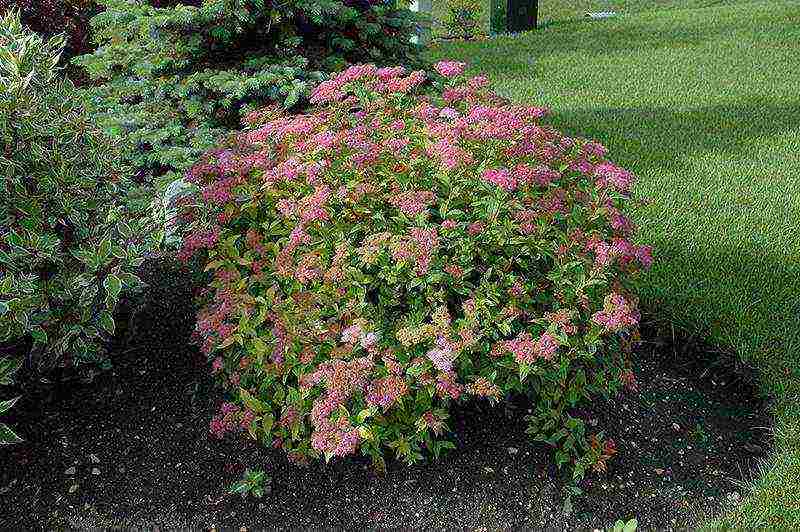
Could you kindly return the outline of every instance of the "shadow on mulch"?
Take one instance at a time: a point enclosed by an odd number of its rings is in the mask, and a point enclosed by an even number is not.
[[[149,263],[143,274],[151,285],[146,309],[138,316],[131,344],[115,347],[114,368],[87,385],[75,386],[46,403],[34,390],[22,398],[10,419],[27,441],[1,450],[0,493],[0,529],[144,528],[273,527],[564,529],[605,527],[617,519],[637,517],[643,528],[689,527],[702,515],[712,515],[738,500],[740,481],[749,478],[770,444],[767,406],[748,377],[710,351],[678,342],[645,341],[637,356],[638,393],[591,405],[584,413],[617,442],[618,453],[605,474],[591,476],[583,485],[586,495],[573,502],[571,512],[565,515],[563,483],[552,467],[552,453],[545,446],[531,443],[525,434],[524,407],[511,411],[474,404],[454,410],[451,426],[457,449],[436,463],[413,466],[390,464],[386,475],[375,475],[364,460],[354,459],[300,468],[289,463],[281,452],[263,449],[247,439],[230,437],[220,442],[208,437],[208,422],[221,399],[188,340],[193,320],[186,280],[173,269]],[[260,500],[226,496],[226,489],[247,467],[262,469],[272,476],[271,494]]]

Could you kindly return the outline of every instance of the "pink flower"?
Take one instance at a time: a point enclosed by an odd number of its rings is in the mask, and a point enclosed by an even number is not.
[[[517,181],[515,177],[511,175],[510,170],[503,168],[501,169],[486,169],[482,176],[484,180],[494,184],[507,191],[513,191],[517,186]]]
[[[592,317],[592,321],[601,326],[607,331],[615,332],[623,330],[637,324],[639,320],[639,316],[638,311],[629,304],[622,295],[616,293],[612,293],[605,298],[603,310],[596,312]]]
[[[553,336],[546,332],[537,341],[535,349],[538,356],[550,361],[558,349],[559,345],[557,341]]]
[[[388,67],[380,68],[377,72],[378,77],[384,82],[404,75],[406,71],[405,67],[399,66],[394,67]]]
[[[439,118],[454,119],[459,118],[460,114],[457,110],[450,107],[444,107],[439,113]]]
[[[450,230],[456,229],[458,225],[456,221],[451,219],[447,219],[442,221],[441,226],[443,229]]]
[[[485,87],[489,85],[489,80],[486,76],[480,75],[481,76],[476,76],[468,80],[467,84],[470,88],[475,90],[480,89]]]
[[[640,245],[635,247],[635,255],[637,259],[643,267],[647,269],[651,267],[653,262],[652,250],[651,246],[644,245]]]
[[[437,338],[437,346],[426,353],[427,357],[438,370],[444,372],[448,372],[452,371],[452,364],[458,355],[453,352],[452,348],[448,342],[442,337]]]
[[[432,191],[418,190],[411,190],[394,195],[389,199],[389,203],[396,207],[407,216],[413,217],[426,212],[430,205],[434,203],[436,199],[436,195]]]
[[[633,174],[626,170],[609,162],[604,162],[597,165],[594,169],[594,176],[599,186],[609,188],[613,188],[622,193],[628,193],[634,180]]]
[[[472,223],[468,227],[468,232],[470,236],[475,236],[481,233],[485,229],[485,225],[482,221],[477,221]]]
[[[358,325],[351,325],[342,331],[341,338],[341,342],[347,343],[354,344],[358,342],[362,333],[362,328]]]
[[[441,75],[446,78],[452,78],[461,75],[464,71],[466,64],[462,62],[446,61],[439,61],[433,68]]]
[[[391,375],[384,378],[373,381],[367,388],[365,394],[365,398],[368,404],[378,406],[385,410],[389,408],[397,401],[408,393],[408,386],[402,377],[395,375]]]

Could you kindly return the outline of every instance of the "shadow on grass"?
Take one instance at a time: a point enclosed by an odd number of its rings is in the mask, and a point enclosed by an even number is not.
[[[641,173],[646,170],[681,164],[685,157],[704,151],[720,151],[735,159],[751,157],[755,150],[753,142],[761,138],[775,136],[791,130],[800,130],[800,101],[777,105],[763,98],[753,98],[743,102],[712,105],[689,109],[659,108],[619,108],[599,107],[588,109],[569,109],[556,112],[550,123],[570,134],[603,140],[612,151],[611,156],[621,163],[631,163],[632,169]]]

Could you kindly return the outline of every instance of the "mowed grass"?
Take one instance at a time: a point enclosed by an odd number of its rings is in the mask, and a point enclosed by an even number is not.
[[[758,0],[539,0],[539,23],[543,26],[582,19],[590,12],[603,12],[612,11],[622,16],[650,11],[708,7]],[[448,17],[448,0],[432,0],[433,34],[435,38],[447,37],[448,32],[444,24]],[[482,0],[482,10],[480,17],[481,28],[484,33],[488,34],[491,8],[491,0]],[[504,3],[508,0],[500,0]]]
[[[658,261],[643,280],[642,300],[646,308],[690,334],[702,336],[758,367],[765,393],[775,398],[776,453],[747,488],[749,496],[714,524],[738,527],[771,527],[800,529],[800,2],[769,1],[657,10],[612,20],[563,23],[516,37],[501,37],[482,42],[438,44],[432,51],[433,58],[452,58],[470,62],[472,72],[489,74],[499,92],[517,101],[548,105],[555,113],[550,122],[570,134],[598,139],[610,149],[610,157],[638,174],[637,194],[653,201],[634,210],[640,241],[654,244]]]

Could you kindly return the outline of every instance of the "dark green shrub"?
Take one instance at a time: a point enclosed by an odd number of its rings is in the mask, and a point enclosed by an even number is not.
[[[271,102],[290,109],[301,104],[310,89],[324,77],[323,72],[341,69],[346,63],[363,60],[378,62],[407,62],[415,56],[418,47],[409,41],[416,22],[415,14],[392,3],[344,2],[337,0],[288,0],[279,4],[260,0],[159,1],[156,6],[140,0],[100,0],[106,11],[91,19],[95,38],[100,46],[96,53],[76,59],[94,79],[108,82],[93,91],[93,98],[101,113],[104,126],[113,134],[126,140],[128,158],[138,169],[142,180],[162,177],[163,184],[179,176],[224,133],[239,127],[242,115]]]
[[[493,34],[498,34],[507,33],[507,0],[491,0],[490,9],[490,32]]]
[[[113,312],[122,289],[136,287],[140,281],[131,273],[139,263],[146,246],[142,236],[149,233],[145,215],[130,210],[145,207],[135,198],[131,180],[121,160],[117,144],[100,132],[85,109],[85,100],[69,80],[62,77],[56,66],[65,43],[62,37],[46,40],[23,27],[16,9],[0,18],[0,141],[0,291],[0,342],[33,338],[31,362],[41,370],[58,362],[95,362],[102,359],[102,340],[114,332]]]
[[[0,0],[0,15],[15,7],[20,10],[22,23],[33,31],[42,35],[47,38],[63,34],[67,37],[66,45],[61,60],[65,62],[78,55],[90,53],[92,49],[89,28],[89,19],[100,11],[95,0]]]

